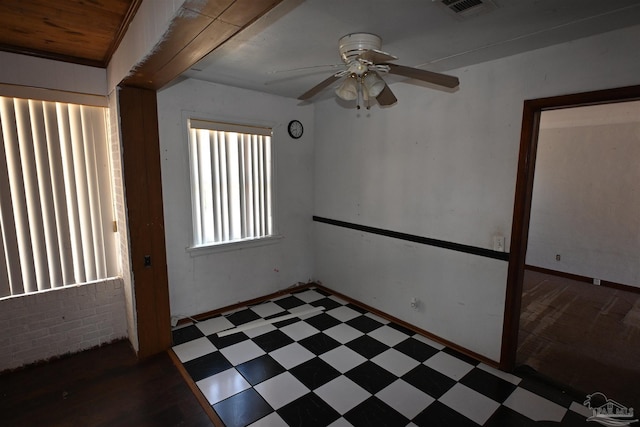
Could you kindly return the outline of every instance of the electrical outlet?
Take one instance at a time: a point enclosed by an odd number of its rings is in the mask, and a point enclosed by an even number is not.
[[[505,250],[505,237],[501,235],[494,235],[493,238],[493,250],[499,252],[504,252]]]
[[[557,260],[555,261],[559,261],[561,260],[561,256],[560,254],[556,254],[555,259]]]
[[[413,297],[414,298],[411,298],[410,304],[413,309],[417,309],[419,304],[419,300],[418,302],[417,298]]]

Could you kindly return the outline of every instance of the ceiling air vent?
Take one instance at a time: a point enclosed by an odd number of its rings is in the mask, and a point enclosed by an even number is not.
[[[460,18],[465,18],[476,15],[483,14],[495,9],[496,5],[490,0],[441,0],[439,3],[456,16]]]

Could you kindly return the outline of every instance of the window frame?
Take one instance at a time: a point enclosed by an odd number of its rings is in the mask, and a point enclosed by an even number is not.
[[[277,200],[277,161],[274,131],[275,127],[273,123],[256,121],[203,117],[192,113],[184,112],[183,119],[186,130],[186,136],[188,171],[188,180],[190,203],[190,223],[191,230],[189,244],[185,251],[193,257],[209,254],[269,245],[277,243],[284,237],[279,234],[279,228]],[[262,236],[199,244],[196,243],[196,228],[195,221],[197,220],[193,181],[195,177],[192,153],[192,145],[191,136],[192,122],[199,125],[204,124],[208,126],[197,126],[196,129],[205,129],[220,131],[267,135],[264,130],[269,130],[271,150],[271,175],[270,179],[271,183],[271,234]],[[252,130],[259,130],[253,133]]]

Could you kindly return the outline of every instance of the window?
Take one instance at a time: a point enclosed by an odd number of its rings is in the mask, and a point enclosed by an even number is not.
[[[111,277],[118,273],[118,264],[113,226],[113,215],[110,168],[106,131],[106,108],[5,97],[0,97],[0,221],[2,245],[0,249],[0,297],[34,292]]]
[[[273,201],[271,129],[212,122],[191,119],[189,123],[189,135],[194,247],[265,238],[274,235],[273,216]]]

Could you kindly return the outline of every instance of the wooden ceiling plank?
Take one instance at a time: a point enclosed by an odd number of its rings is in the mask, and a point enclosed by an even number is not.
[[[178,36],[182,32],[189,34],[193,33],[188,28],[190,21],[179,20],[179,17],[188,12],[193,13],[193,10],[183,11],[177,15],[175,24],[170,25],[171,29],[164,41],[155,49],[154,54],[136,67],[136,72],[122,81],[123,85],[136,86],[157,90],[169,83],[205,56],[269,11],[284,0],[237,0],[222,13],[219,18],[209,24],[205,29],[190,40],[188,36]],[[209,10],[220,6],[220,0],[209,0],[201,10]],[[171,58],[160,68],[149,66],[149,64],[157,64],[164,61],[164,58]],[[191,6],[195,2],[187,0]],[[178,50],[175,49],[182,44],[182,48]],[[160,61],[154,57],[161,57]],[[239,24],[238,26],[229,20]]]
[[[199,36],[213,21],[210,17],[197,14],[188,10],[187,14],[182,13],[174,19],[166,33],[165,37],[155,49],[155,54],[150,57],[142,64],[135,68],[134,79],[138,82],[148,82],[142,87],[147,87],[148,83],[153,80],[153,75],[165,66],[177,56],[183,48]]]
[[[210,52],[225,42],[231,37],[239,32],[240,28],[221,21],[216,20],[194,39],[192,43],[186,48],[181,51],[166,65],[156,72],[153,81],[153,89],[159,89],[169,83]]]
[[[283,0],[236,0],[233,4],[220,15],[219,19],[236,26],[245,27],[266,13],[282,1]]]
[[[89,4],[82,8],[72,3],[43,1],[34,0],[14,8],[5,4],[0,8],[1,14],[8,23],[28,28],[32,25],[48,25],[52,32],[63,32],[67,31],[80,32],[92,32],[110,36],[118,27],[126,11],[107,10],[91,8]]]
[[[202,0],[186,0],[182,7],[184,8],[209,17],[215,19],[219,17],[230,5],[234,3],[234,0],[210,0],[203,3]]]
[[[120,43],[142,0],[67,0],[63,2],[46,0],[1,0],[0,5],[0,50],[74,63],[105,68]],[[165,38],[151,56],[146,59],[126,81],[145,87],[157,89],[168,83],[216,48],[283,0],[186,0]]]
[[[35,50],[22,48],[14,45],[5,45],[0,42],[0,51],[8,52],[27,56],[31,56],[50,60],[70,63],[100,68],[105,68],[105,64],[101,61],[55,53],[53,52]]]
[[[8,43],[0,43],[0,44],[8,47],[6,50],[18,53],[29,54],[32,52],[34,56],[48,56],[52,58],[58,57],[73,58],[78,58],[78,60],[87,60],[99,64],[103,64],[103,57],[101,49],[96,49],[97,41],[82,40],[70,41],[63,46],[53,40],[47,40],[43,43],[30,43],[28,39],[24,41],[16,40],[11,41]],[[40,36],[43,33],[34,33],[33,38]],[[85,47],[91,45],[92,43],[94,47]],[[13,45],[14,49],[9,48]]]
[[[53,2],[49,0],[1,0],[0,5],[0,49],[11,52],[88,65],[105,67],[111,53],[110,48],[113,44],[116,33],[121,26],[131,3],[142,0],[69,0]]]

